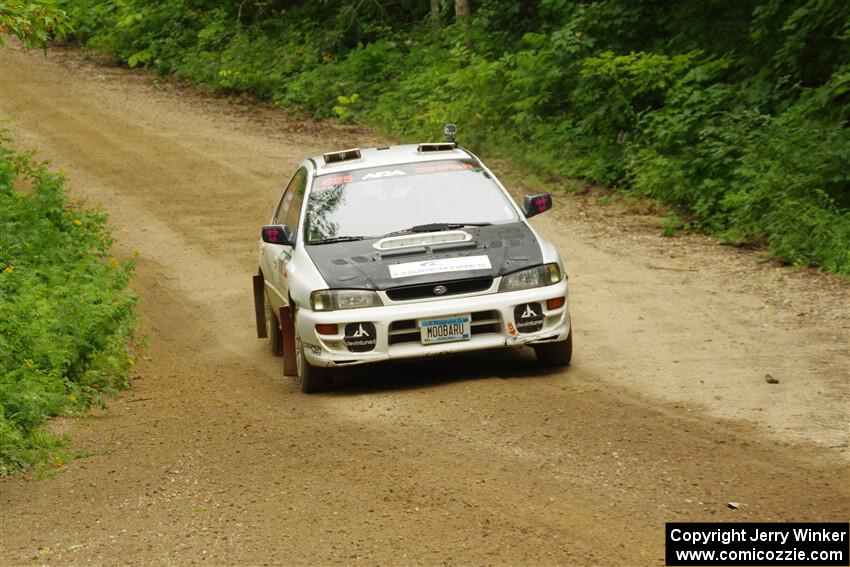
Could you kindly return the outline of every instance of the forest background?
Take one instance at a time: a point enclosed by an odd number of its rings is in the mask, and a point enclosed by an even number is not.
[[[576,178],[663,202],[671,212],[665,227],[699,229],[739,245],[767,245],[777,258],[796,265],[812,265],[850,276],[850,3],[840,0],[548,0],[528,1],[506,0],[240,0],[56,0],[69,15],[74,35],[86,46],[111,53],[131,67],[142,65],[223,91],[254,93],[285,108],[318,117],[371,124],[391,135],[410,140],[434,139],[446,121],[458,124],[463,144],[481,154],[511,158],[546,185]]]

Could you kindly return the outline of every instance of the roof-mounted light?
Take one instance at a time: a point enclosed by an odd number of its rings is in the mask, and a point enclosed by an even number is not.
[[[341,162],[359,159],[361,158],[361,153],[359,148],[353,148],[335,152],[331,152],[323,154],[323,158],[325,165],[330,165]]]

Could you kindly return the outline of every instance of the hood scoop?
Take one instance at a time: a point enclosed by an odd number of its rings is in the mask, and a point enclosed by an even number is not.
[[[472,236],[467,232],[460,230],[449,231],[407,234],[383,238],[373,244],[374,248],[381,251],[392,250],[414,246],[418,247],[454,243],[466,242],[471,240]]]

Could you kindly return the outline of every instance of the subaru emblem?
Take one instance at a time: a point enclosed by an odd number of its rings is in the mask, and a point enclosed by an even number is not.
[[[433,293],[436,295],[443,295],[447,293],[447,287],[442,285],[438,285],[433,288]]]

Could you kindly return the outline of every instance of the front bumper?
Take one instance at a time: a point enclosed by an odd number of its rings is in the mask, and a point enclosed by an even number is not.
[[[295,323],[307,361],[314,366],[333,367],[377,362],[386,360],[434,356],[443,354],[565,340],[570,331],[568,283],[566,278],[557,284],[524,290],[454,298],[437,301],[415,302],[360,309],[317,312],[303,307],[298,310]],[[463,341],[422,345],[416,320],[442,318],[462,314],[472,314],[471,337]],[[372,323],[376,335],[374,348],[366,352],[352,352],[346,344],[345,326],[352,323]],[[515,314],[516,306],[538,303],[543,315],[542,328],[529,332],[519,331]],[[316,333],[316,325],[337,324],[338,333],[329,335]],[[567,298],[562,306],[551,310],[547,308],[547,300],[561,297]]]

